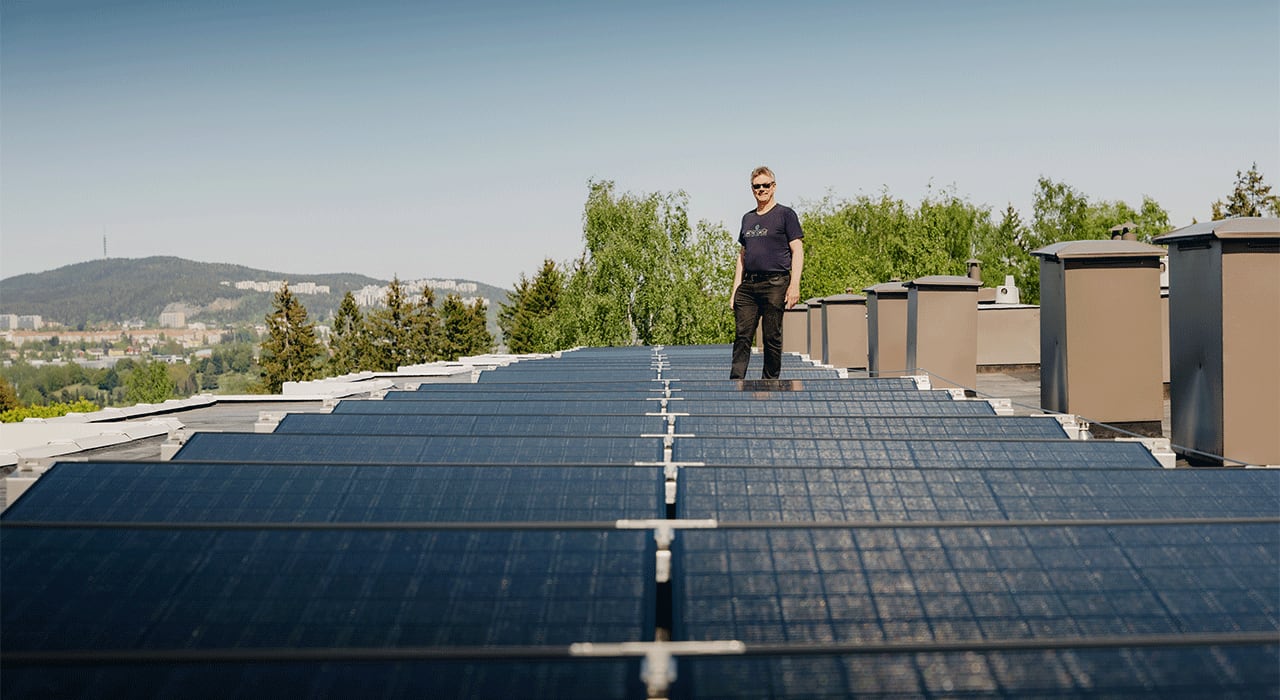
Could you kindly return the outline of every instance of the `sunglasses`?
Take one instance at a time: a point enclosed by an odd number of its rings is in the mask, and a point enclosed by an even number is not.
[[[757,184],[753,183],[751,186],[753,190],[766,190],[772,187],[776,183],[772,182],[765,183]]]

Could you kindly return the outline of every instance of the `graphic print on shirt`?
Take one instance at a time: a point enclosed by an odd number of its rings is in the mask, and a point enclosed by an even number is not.
[[[768,229],[761,227],[758,223],[753,228],[742,233],[742,238],[752,238],[766,236],[770,233]]]

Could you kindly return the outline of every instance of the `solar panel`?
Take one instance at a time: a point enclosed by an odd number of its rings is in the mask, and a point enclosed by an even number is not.
[[[652,640],[655,587],[652,537],[637,531],[504,531],[438,530],[434,531],[94,529],[5,526],[0,532],[6,582],[0,593],[0,634],[6,654],[29,651],[208,649],[345,648],[542,645]]]
[[[682,390],[674,394],[689,400],[746,403],[768,403],[772,404],[798,402],[810,402],[819,397],[824,400],[919,402],[950,402],[955,401],[947,391],[873,391],[869,390],[840,392],[833,390],[811,393],[803,391],[740,391]]]
[[[350,697],[497,698],[533,697],[595,699],[608,697],[643,699],[646,694],[640,680],[640,660],[591,659],[539,660],[444,660],[404,662],[371,661],[312,663],[252,662],[248,663],[42,666],[8,666],[0,677],[0,692],[4,697],[109,698],[303,698]]]
[[[1029,520],[1099,518],[1112,519],[1246,517],[1276,516],[1280,495],[1280,478],[1260,470],[1107,470],[1055,467],[1037,471],[992,469],[889,469],[734,467],[697,467],[681,469],[678,480],[677,511],[680,518],[726,521],[926,521]]]
[[[426,384],[376,400],[343,400],[332,413],[287,415],[273,434],[196,433],[172,462],[58,463],[0,517],[0,694],[7,696],[201,696],[645,697],[638,660],[569,658],[569,645],[612,642],[737,640],[746,646],[676,651],[679,672],[669,697],[788,697],[1029,695],[1277,696],[1280,649],[1280,475],[1262,470],[1162,470],[1142,444],[1068,440],[1056,420],[996,417],[991,404],[918,389],[911,378],[850,378],[787,353],[780,381],[727,380],[730,349],[726,346],[586,348],[482,371],[476,384]],[[634,522],[678,517],[671,560],[654,551],[667,535]],[[666,429],[678,472],[634,463],[661,463]],[[671,584],[657,584],[657,564],[670,561]]]
[[[1050,439],[1066,439],[1067,435],[1056,420],[1026,416],[910,416],[898,417],[872,416],[774,416],[765,421],[744,420],[734,416],[691,416],[676,418],[676,432],[695,436],[718,437],[817,437],[870,438],[910,436],[916,438],[961,438],[984,437]]]
[[[890,467],[929,469],[966,469],[979,468],[1042,469],[1062,466],[1107,469],[1144,466],[1158,469],[1159,464],[1142,444],[1104,441],[1018,440],[975,439],[971,440],[790,438],[792,439],[695,437],[676,439],[673,451],[676,461],[723,465]]]
[[[779,416],[865,415],[888,416],[995,415],[995,411],[990,404],[984,401],[899,401],[895,399],[841,399],[837,400],[817,399],[806,401],[773,401],[767,400],[711,401],[691,397],[683,399],[679,411],[694,415],[731,415],[768,417]]]
[[[575,381],[560,383],[536,381],[493,382],[488,385],[448,383],[423,383],[415,390],[424,393],[499,393],[538,391],[549,393],[568,393],[624,390],[629,391],[661,390],[668,381],[673,389],[688,391],[706,390],[715,391],[805,391],[814,392],[837,391],[920,391],[913,379],[905,378],[878,378],[783,380],[732,380],[728,379],[686,380],[674,377],[661,380],[654,378],[641,381]]]
[[[346,400],[338,402],[332,414],[358,413],[365,414],[389,414],[393,413],[435,415],[518,415],[534,413],[546,416],[595,415],[599,416],[612,415],[641,416],[650,411],[658,411],[657,402],[642,400],[606,400],[578,401],[560,399],[540,403],[489,401],[453,401],[449,402],[409,401]]]
[[[1280,530],[1275,523],[1184,525],[891,528],[685,531],[677,540],[673,580],[675,639],[705,640],[734,639],[747,643],[910,642],[1061,639],[1164,634],[1275,632],[1280,610]]]
[[[611,391],[615,390],[636,391],[661,390],[664,383],[654,378],[640,381],[624,381],[568,382],[560,384],[536,381],[491,383],[490,385],[444,383],[438,384],[420,384],[416,391],[425,393],[444,392],[448,393],[465,392],[496,394],[511,392],[541,391],[548,393],[565,393]]]
[[[663,394],[659,386],[654,389],[599,391],[554,392],[538,391],[485,393],[481,392],[461,392],[439,391],[431,392],[409,391],[395,391],[387,393],[384,400],[399,401],[421,401],[444,402],[452,401],[467,402],[497,401],[516,402],[551,402],[563,400],[580,401],[626,399],[643,401]]]
[[[291,462],[383,464],[498,464],[522,465],[535,464],[557,465],[562,464],[629,465],[639,461],[661,460],[662,444],[660,439],[633,437],[504,437],[371,435],[367,436],[229,433],[195,433],[175,455],[174,460],[197,461]]]
[[[520,382],[529,382],[531,377],[536,376],[537,380],[553,383],[618,381],[645,381],[657,378],[657,373],[651,370],[629,371],[622,371],[548,370],[536,372],[514,372],[501,374],[481,373],[477,380],[479,384],[501,383],[513,381]]]
[[[0,517],[3,522],[518,522],[612,521],[621,518],[665,518],[662,469],[645,467],[514,467],[340,465],[289,464],[235,464],[114,462],[57,463]]]
[[[280,422],[274,432],[278,434],[310,433],[319,434],[389,435],[480,436],[632,436],[665,432],[665,421],[659,416],[551,416],[529,415],[495,417],[470,415],[393,414],[379,415],[343,413],[339,414],[288,414]]]
[[[704,700],[790,697],[815,699],[977,697],[1028,698],[1097,697],[1134,698],[1207,698],[1275,696],[1278,645],[1216,647],[1204,646],[1186,648],[1146,648],[1039,650],[988,652],[906,653],[862,654],[841,656],[689,657],[679,660],[679,677],[672,687],[672,699],[697,698]]]

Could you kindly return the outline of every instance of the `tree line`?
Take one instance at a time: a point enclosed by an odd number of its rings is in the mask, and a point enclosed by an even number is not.
[[[522,274],[497,315],[507,349],[514,353],[552,352],[570,347],[730,342],[733,330],[728,298],[737,248],[736,238],[723,225],[702,221],[691,227],[687,217],[688,199],[686,193],[618,193],[612,181],[590,181],[583,216],[583,250],[577,258],[558,264],[548,258],[531,278]],[[1091,198],[1066,183],[1043,177],[1038,179],[1029,222],[1011,204],[999,213],[961,197],[952,189],[929,191],[917,205],[884,193],[844,198],[829,194],[819,201],[796,206],[805,232],[806,263],[801,285],[802,298],[822,297],[895,279],[967,274],[966,261],[976,257],[989,284],[1013,275],[1025,303],[1039,304],[1039,264],[1031,251],[1059,241],[1109,238],[1111,227],[1131,222],[1139,238],[1145,241],[1172,229],[1166,209],[1146,195],[1139,204]],[[1238,171],[1232,194],[1211,204],[1214,219],[1238,216],[1280,216],[1280,197],[1271,194],[1255,163],[1247,172]]]
[[[285,381],[303,381],[324,376],[335,376],[358,371],[392,371],[401,366],[444,360],[455,360],[461,356],[488,353],[493,347],[493,338],[486,326],[487,307],[481,298],[468,305],[456,294],[449,294],[438,307],[433,289],[425,286],[419,299],[411,299],[397,277],[391,281],[381,306],[363,314],[351,293],[345,294],[333,319],[328,347],[322,344],[304,306],[285,284],[273,297],[272,310],[267,316],[267,334],[260,347],[261,391],[277,394]]]

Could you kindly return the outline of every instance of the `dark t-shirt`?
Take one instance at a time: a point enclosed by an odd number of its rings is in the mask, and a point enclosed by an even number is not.
[[[798,217],[793,209],[777,204],[762,216],[752,209],[743,216],[739,242],[744,247],[743,270],[747,273],[789,272],[791,268],[792,258],[789,243],[804,236]]]

